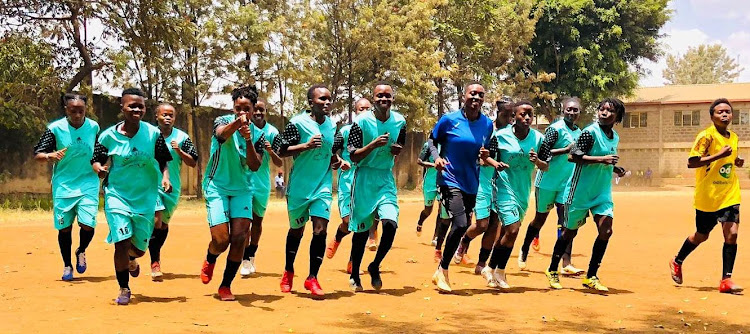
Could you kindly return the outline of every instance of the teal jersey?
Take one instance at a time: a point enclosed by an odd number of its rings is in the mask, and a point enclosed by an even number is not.
[[[211,140],[211,146],[209,162],[204,173],[203,185],[203,189],[207,188],[208,183],[212,183],[219,191],[222,195],[235,196],[247,193],[251,190],[250,175],[250,170],[246,163],[246,143],[237,130],[225,140],[221,140],[216,133],[217,127],[229,124],[236,119],[236,115],[230,114],[217,117],[214,123],[214,134]],[[253,131],[253,141],[257,141],[262,132],[258,131]]]
[[[529,159],[529,154],[532,149],[536,152],[540,151],[544,136],[537,130],[531,129],[526,137],[522,140],[518,139],[514,133],[512,126],[495,132],[494,139],[491,145],[491,150],[495,150],[493,146],[497,145],[494,159],[505,163],[510,166],[497,174],[495,181],[496,198],[498,203],[517,203],[520,207],[524,209],[528,207],[528,200],[531,188],[532,176],[535,166]]]
[[[179,197],[181,190],[181,171],[182,161],[179,153],[172,148],[171,143],[172,141],[176,141],[178,146],[182,148],[185,152],[190,154],[190,151],[184,149],[189,145],[192,147],[192,144],[187,144],[190,140],[188,135],[183,131],[173,127],[171,134],[164,138],[166,144],[173,159],[168,164],[168,168],[170,180],[172,187],[172,191],[169,195],[173,197]],[[197,156],[193,157],[197,159]]]
[[[491,166],[484,166],[480,165],[479,178],[479,187],[478,192],[485,194],[491,194],[493,190],[493,180],[495,173],[495,168]],[[503,129],[499,129],[494,131],[492,136],[494,137]],[[508,124],[505,128],[506,129],[512,125]]]
[[[568,161],[568,154],[560,154],[551,158],[548,171],[538,171],[535,182],[535,186],[545,190],[558,191],[563,191],[571,178],[575,167],[574,163]],[[579,137],[581,133],[581,128],[570,129],[563,118],[547,127],[545,134],[545,144],[551,149],[558,149],[567,147],[575,142]]]
[[[356,142],[361,145],[353,145],[357,148],[367,145],[381,135],[388,134],[389,136],[388,144],[374,149],[363,159],[358,164],[358,169],[363,167],[387,170],[392,170],[395,161],[394,156],[391,152],[391,145],[398,143],[403,146],[405,137],[405,128],[406,122],[403,116],[397,112],[392,110],[389,113],[389,118],[384,122],[377,119],[374,114],[374,109],[370,109],[356,118],[351,130],[352,134],[347,143]],[[354,134],[361,134],[361,138],[354,138]],[[360,131],[355,130],[360,129]]]
[[[348,124],[343,126],[339,129],[339,135],[340,133],[342,140],[343,138],[343,143],[348,143],[349,136],[352,124]],[[348,150],[344,147],[341,154],[341,158],[347,162],[351,164],[352,164],[351,157],[351,156]]]
[[[591,164],[575,164],[573,176],[570,182],[570,192],[567,200],[568,204],[575,200],[577,208],[595,205],[604,202],[611,202],[612,181],[612,177],[614,166],[597,163]],[[611,139],[603,132],[598,123],[594,123],[584,128],[571,152],[572,155],[583,156],[600,156],[613,155],[617,154],[617,149],[619,142],[619,135],[612,129],[613,136]]]
[[[102,132],[98,139],[98,144],[104,148],[111,162],[108,175],[104,183],[105,205],[106,210],[120,210],[126,212],[153,215],[155,203],[162,174],[157,159],[166,163],[172,159],[159,129],[150,124],[141,121],[139,129],[132,138],[125,136],[116,130],[125,123],[121,122]],[[95,157],[95,161],[102,161]],[[100,151],[94,154],[99,155]]]
[[[253,146],[256,152],[261,155],[261,165],[258,170],[254,172],[248,168],[246,172],[247,173],[248,183],[253,191],[262,191],[267,193],[270,192],[270,168],[268,163],[270,158],[265,149],[266,138],[264,129],[268,129],[271,125],[267,123],[263,130],[252,124],[250,126]],[[246,153],[247,151],[246,142],[239,132],[237,130],[233,135],[238,144],[241,159],[246,162]],[[265,174],[265,179],[261,176]]]
[[[287,192],[289,198],[312,198],[314,194],[321,192],[332,192],[332,172],[330,166],[334,141],[336,132],[336,126],[327,115],[322,124],[318,124],[311,116],[310,112],[302,112],[290,120],[281,137],[281,145],[290,146],[308,142],[313,136],[321,135],[322,146],[302,152],[294,157],[294,163],[289,178]]]
[[[53,198],[72,198],[84,195],[98,196],[99,186],[99,178],[91,168],[91,157],[93,156],[95,143],[100,129],[98,124],[89,118],[85,118],[83,124],[77,129],[70,125],[66,117],[49,124],[45,133],[35,148],[35,153],[49,153],[67,148],[64,158],[54,164],[52,172],[52,190]]]
[[[423,179],[423,187],[428,186],[428,188],[433,188],[437,187],[437,172],[436,168],[424,168]],[[422,147],[420,154],[420,158],[423,162],[427,162],[434,163],[434,159],[429,151],[428,142],[425,142]],[[436,145],[439,152],[441,148],[439,144]]]

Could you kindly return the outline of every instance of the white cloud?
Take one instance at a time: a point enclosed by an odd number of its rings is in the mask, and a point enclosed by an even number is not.
[[[725,43],[723,43],[727,49],[728,55],[737,59],[739,63],[744,69],[740,74],[738,81],[743,82],[750,82],[750,33],[744,31],[740,31],[731,34],[727,39]]]
[[[706,18],[720,18],[723,20],[734,20],[738,19],[746,24],[750,24],[750,1],[744,0],[690,0],[691,7],[694,13],[699,13]]]
[[[665,54],[658,62],[645,61],[641,63],[650,73],[640,80],[640,85],[645,87],[660,86],[664,85],[664,79],[661,72],[666,68],[666,55],[671,54],[675,55],[685,53],[688,48],[708,43],[716,43],[720,41],[711,41],[708,35],[699,29],[690,29],[686,30],[672,29],[665,33],[666,36],[659,41]]]

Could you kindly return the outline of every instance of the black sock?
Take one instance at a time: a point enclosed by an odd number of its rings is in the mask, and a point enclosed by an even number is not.
[[[350,277],[354,279],[359,283],[359,272],[369,235],[368,230],[363,232],[354,233],[352,240],[352,246],[351,253],[350,257],[352,262],[352,272]]]
[[[245,246],[243,257],[244,260],[248,260],[253,257],[255,257],[256,252],[258,248],[258,245],[254,245],[250,244],[246,247]]]
[[[90,243],[93,238],[95,233],[95,229],[88,230],[81,228],[79,232],[79,244],[80,242],[78,249],[76,250],[76,254],[82,253],[85,252]]]
[[[210,264],[215,264],[219,255],[220,254],[213,255],[215,254],[210,253],[210,249],[208,252],[207,250],[206,261]]]
[[[462,239],[461,242],[464,246],[464,247],[468,248],[470,242],[474,239],[465,234]]]
[[[696,249],[698,245],[694,244],[690,242],[689,238],[686,238],[676,257],[675,258],[675,262],[681,265],[688,255]]]
[[[490,256],[492,250],[491,249],[481,248],[479,254],[478,260],[478,264],[486,264],[486,263]]]
[[[72,239],[72,232],[70,231],[66,232],[58,231],[58,242],[64,264],[64,266],[68,267],[72,267],[71,257]]]
[[[120,288],[128,288],[129,290],[129,272],[126,268],[126,270],[120,271],[116,271],[116,278],[118,282]]]
[[[443,223],[439,222],[436,227],[436,232],[435,238],[437,239],[436,246],[436,250],[441,250],[443,245],[446,238],[447,233],[450,227],[450,223]]]
[[[338,229],[337,228],[335,236],[335,240],[338,242],[341,242],[343,239],[348,233],[349,232],[343,232]]]
[[[533,241],[533,240],[539,233],[540,229],[535,227],[531,225],[529,225],[524,240],[523,244],[521,248],[522,256],[522,260],[526,262],[528,255],[530,246]]]
[[[396,223],[388,220],[383,222],[383,230],[378,248],[374,259],[372,263],[374,266],[379,267],[385,257],[391,248],[394,240],[397,228]]]
[[[548,271],[552,272],[554,271],[558,271],[559,263],[564,252],[567,247],[568,241],[561,237],[557,239],[557,240],[554,246],[550,264]]]
[[[735,262],[737,250],[737,244],[730,244],[724,243],[722,251],[723,266],[723,270],[722,279],[731,278],[734,264]]]
[[[237,262],[227,259],[226,267],[223,275],[223,279],[219,287],[230,287],[233,280],[240,266],[241,262]]]
[[[496,269],[497,268],[504,270],[506,266],[512,252],[512,248],[499,245],[494,248],[491,260],[490,261],[490,268]]]
[[[294,263],[299,246],[301,241],[301,237],[297,238],[290,233],[288,233],[286,240],[285,252],[286,256],[285,271],[294,272]]]
[[[327,233],[323,232],[319,234],[313,234],[310,246],[310,272],[309,277],[317,277],[320,268],[322,264],[326,246],[325,241],[326,241]]]
[[[165,242],[168,233],[168,229],[155,229],[153,232],[152,237],[149,243],[148,247],[151,259],[151,263],[160,262],[160,252]]]
[[[590,278],[596,276],[608,244],[608,240],[604,240],[596,239],[594,243],[588,271],[587,272],[587,277]]]

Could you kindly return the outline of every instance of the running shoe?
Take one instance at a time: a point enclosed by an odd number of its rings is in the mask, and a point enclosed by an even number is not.
[[[574,267],[571,263],[561,269],[560,273],[564,276],[577,276],[582,274],[586,271],[585,270],[578,268]]]
[[[584,287],[601,292],[609,292],[608,288],[601,283],[598,277],[594,276],[590,277],[588,277],[583,279],[582,284]]]
[[[381,289],[383,284],[380,274],[379,267],[377,266],[373,263],[371,263],[368,267],[368,272],[371,277],[371,284],[372,286],[376,291]]]
[[[433,246],[433,247],[437,245],[437,239],[435,236],[431,242],[431,246]]]
[[[359,292],[364,291],[364,289],[361,283],[361,282],[354,280],[356,279],[350,278],[349,281],[349,285],[351,290],[355,292]]]
[[[720,284],[719,291],[722,293],[729,293],[734,294],[742,292],[744,288],[740,286],[735,284],[731,279],[732,278],[727,278],[722,280]]]
[[[328,245],[326,249],[326,257],[330,259],[333,258],[340,244],[340,241],[336,241],[334,238]]]
[[[218,292],[219,297],[221,301],[234,301],[235,297],[232,293],[230,289],[230,287],[219,287]]]
[[[128,305],[130,301],[131,297],[131,292],[129,288],[120,288],[119,294],[117,298],[115,300],[116,304],[121,305]]]
[[[163,274],[160,267],[160,262],[156,261],[158,262],[153,262],[151,265],[151,275],[152,281],[159,282],[163,281]]]
[[[246,277],[252,275],[256,273],[256,269],[254,263],[254,256],[249,259],[243,260],[241,266],[240,272],[241,276]]]
[[[478,263],[475,267],[474,273],[476,274],[474,275],[481,275],[481,271],[486,267],[486,265],[482,263]]]
[[[69,266],[66,266],[65,265],[63,274],[61,278],[64,281],[69,281],[73,280],[73,268]]]
[[[557,271],[553,271],[551,272],[547,270],[545,270],[545,274],[548,280],[549,286],[553,289],[563,289],[563,286],[560,284],[559,275]]]
[[[436,263],[440,263],[442,260],[442,251],[440,250],[435,250],[434,256],[434,260]]]
[[[522,250],[520,250],[519,253],[518,257],[517,262],[519,269],[524,270],[528,267],[527,266],[526,260],[524,254]]]
[[[80,253],[76,252],[76,271],[80,274],[84,273],[86,271],[87,267],[86,255],[84,251]]]
[[[463,258],[465,254],[466,249],[464,243],[460,243],[460,244],[453,257],[453,261],[455,264],[459,264],[462,263]]]
[[[353,266],[352,261],[349,261],[347,265],[347,271],[346,269],[347,274],[351,274],[352,272],[352,268]],[[359,271],[359,275],[365,274],[364,273],[364,271],[360,269]]]
[[[212,279],[215,263],[211,264],[206,260],[205,259],[201,269],[200,276],[201,280],[203,284],[208,284]]]
[[[481,276],[486,280],[487,284],[488,287],[493,288],[497,288],[498,286],[497,282],[496,282],[494,277],[492,268],[488,267],[484,267],[481,271]]]
[[[541,251],[540,250],[540,241],[538,236],[534,238],[531,244],[532,249],[537,252]]]
[[[673,257],[669,262],[669,264],[672,280],[677,284],[683,284],[682,265],[677,263]]]
[[[422,232],[422,225],[418,224],[416,227],[416,236],[419,237],[421,236]]]
[[[305,289],[310,291],[314,298],[321,298],[325,296],[325,294],[320,285],[316,277],[310,277],[305,280],[304,285]]]
[[[138,260],[132,259],[134,260],[130,260],[128,264],[128,268],[129,272],[132,277],[138,277],[140,273],[140,267],[137,261]]]
[[[367,246],[370,251],[376,251],[378,246],[377,243],[376,239],[372,238],[371,237],[368,241],[368,246]]]
[[[469,257],[468,253],[464,253],[462,257],[460,262],[459,265],[464,266],[469,266],[469,268],[472,264],[472,261],[470,255]]]
[[[505,270],[503,269],[496,268],[493,272],[492,274],[497,284],[497,287],[501,289],[508,289],[512,287],[507,283],[506,275],[505,274]]]
[[[291,291],[292,289],[294,274],[293,272],[285,271],[284,271],[280,284],[281,292],[287,293]]]
[[[440,292],[444,292],[449,293],[453,291],[450,285],[448,275],[448,271],[441,268],[438,268],[434,274],[432,278],[432,282],[437,286],[437,288]]]

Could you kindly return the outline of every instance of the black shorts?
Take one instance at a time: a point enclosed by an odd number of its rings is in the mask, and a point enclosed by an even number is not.
[[[461,215],[467,215],[469,221],[476,203],[476,194],[468,194],[455,187],[444,186],[440,185],[439,189],[441,196],[441,203],[445,209],[450,219],[456,216]]]
[[[734,222],[739,223],[740,204],[728,207],[727,207],[714,212],[705,212],[696,209],[696,228],[698,233],[705,234],[709,234],[716,224],[720,222],[722,223],[727,222]]]

